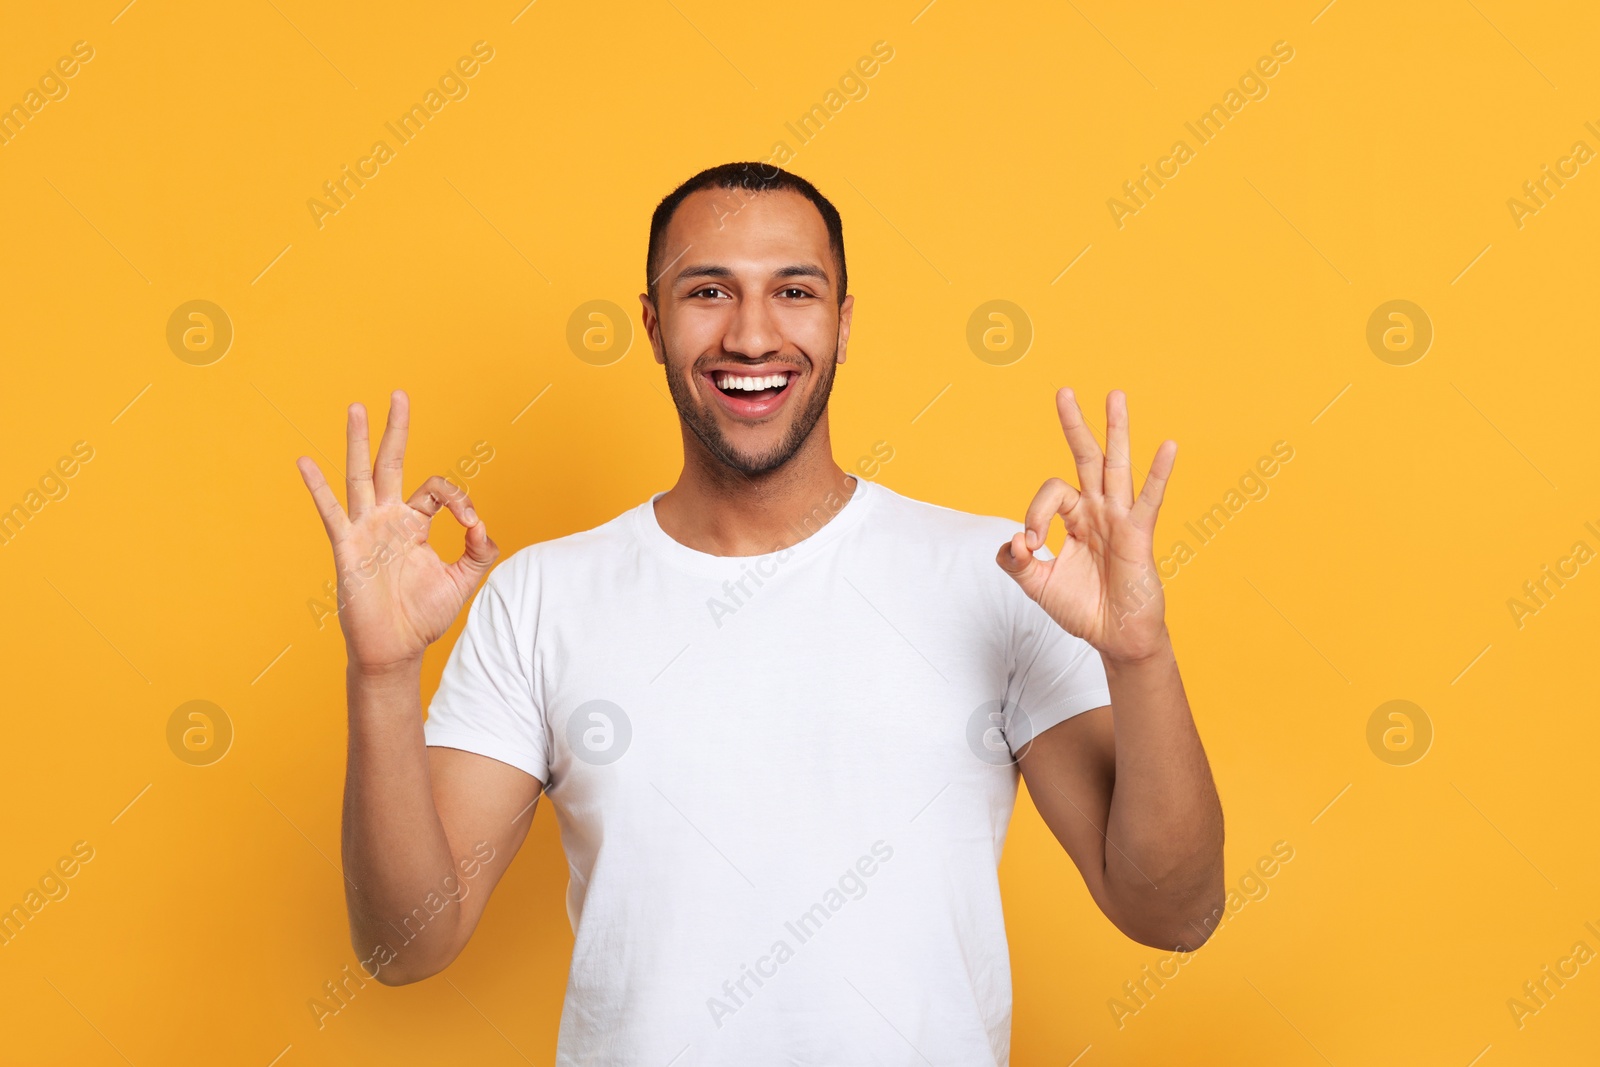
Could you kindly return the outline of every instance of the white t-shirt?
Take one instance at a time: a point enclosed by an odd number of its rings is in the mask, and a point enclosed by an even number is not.
[[[779,1064],[1008,1064],[1012,993],[997,869],[1018,786],[1013,752],[1048,726],[1110,701],[1101,658],[1088,644],[1064,632],[994,563],[995,552],[1022,524],[928,505],[859,478],[849,499],[822,502],[794,548],[759,557],[718,557],[688,548],[660,529],[651,500],[594,529],[520,549],[491,573],[448,660],[425,727],[426,744],[477,752],[522,769],[545,783],[569,864],[568,912],[575,939],[555,1062],[618,1067]]]

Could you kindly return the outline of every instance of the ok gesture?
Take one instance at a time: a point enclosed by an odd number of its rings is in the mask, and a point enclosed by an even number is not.
[[[1165,645],[1164,598],[1153,555],[1153,535],[1157,515],[1178,449],[1175,441],[1164,441],[1157,451],[1140,494],[1134,498],[1126,396],[1117,390],[1107,395],[1107,451],[1103,455],[1069,387],[1056,395],[1057,412],[1078,471],[1078,489],[1057,477],[1045,481],[1028,508],[1024,529],[998,551],[997,562],[1064,629],[1095,647],[1108,661],[1137,662],[1157,654]],[[1068,535],[1060,553],[1054,559],[1040,560],[1033,553],[1043,546],[1054,516],[1061,515]]]
[[[350,405],[347,422],[347,514],[314,461],[301,456],[296,464],[313,498],[332,545],[338,577],[339,616],[351,667],[370,674],[415,666],[427,646],[444,634],[499,554],[465,492],[436,475],[427,479],[408,499],[402,500],[402,474],[409,420],[409,401],[404,391],[394,391],[375,465],[371,460],[366,409],[360,403]],[[445,508],[467,529],[463,556],[446,565],[426,540],[433,516]]]

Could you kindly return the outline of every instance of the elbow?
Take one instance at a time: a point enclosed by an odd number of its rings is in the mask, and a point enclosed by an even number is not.
[[[420,938],[395,950],[388,941],[376,941],[369,952],[363,949],[360,941],[354,941],[352,946],[362,960],[361,967],[367,976],[388,987],[404,986],[423,981],[440,973],[455,959],[464,945],[435,941],[426,941]]]
[[[1200,918],[1176,921],[1146,922],[1138,924],[1118,924],[1119,929],[1132,940],[1142,945],[1168,952],[1189,953],[1196,951],[1209,941],[1216,927],[1217,918],[1222,910],[1220,906],[1213,912],[1204,913]]]
[[[397,987],[417,983],[438,973],[444,968],[401,967],[397,958],[393,963],[379,967],[376,978],[380,984],[389,987]]]
[[[1193,952],[1205,945],[1228,915],[1226,890],[1219,869],[1218,873],[1204,891],[1195,894],[1159,924],[1158,942],[1148,941],[1144,943],[1172,951]]]
[[[458,953],[452,953],[442,957],[419,956],[415,953],[396,953],[386,950],[383,959],[374,959],[372,976],[382,985],[390,987],[405,986],[423,981],[444,971]]]
[[[1214,901],[1182,923],[1164,932],[1162,947],[1174,951],[1187,953],[1196,951],[1208,943],[1226,912],[1225,898],[1219,895]]]
[[[1229,915],[1228,894],[1225,877],[1221,812],[1218,806],[1214,823],[1135,851],[1138,864],[1118,847],[1116,857],[1106,856],[1102,876],[1102,909],[1120,931],[1136,943],[1169,952],[1191,953],[1204,945]]]
[[[1204,886],[1175,898],[1160,899],[1151,894],[1132,906],[1118,909],[1118,914],[1108,915],[1121,932],[1139,944],[1169,952],[1194,952],[1208,942],[1228,914],[1226,889],[1219,868],[1204,881]]]

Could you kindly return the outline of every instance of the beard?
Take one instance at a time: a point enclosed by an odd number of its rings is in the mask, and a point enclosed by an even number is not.
[[[761,475],[782,467],[796,454],[815,428],[827,406],[836,369],[836,358],[829,361],[824,374],[803,409],[793,416],[788,429],[777,444],[763,453],[749,454],[737,450],[723,433],[713,413],[698,407],[686,378],[699,372],[692,366],[683,381],[672,372],[670,359],[666,368],[667,384],[680,418],[711,455],[724,465],[747,476]]]

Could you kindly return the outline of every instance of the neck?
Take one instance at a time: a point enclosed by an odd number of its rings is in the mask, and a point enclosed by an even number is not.
[[[825,413],[799,450],[779,468],[750,476],[730,467],[709,453],[694,434],[684,426],[684,467],[675,485],[654,503],[658,523],[669,536],[692,549],[719,556],[749,556],[766,554],[795,545],[832,519],[856,490],[856,482],[832,458]]]

